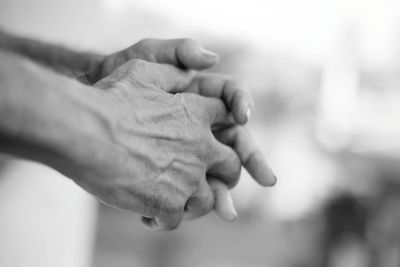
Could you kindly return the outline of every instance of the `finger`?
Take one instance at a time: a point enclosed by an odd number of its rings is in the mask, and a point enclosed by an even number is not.
[[[252,110],[254,106],[254,102],[247,88],[243,83],[217,75],[208,75],[210,76],[197,75],[193,72],[182,70],[169,65],[152,63],[142,60],[136,59],[124,64],[121,68],[127,68],[134,79],[135,83],[141,82],[149,83],[166,92],[170,92],[174,93],[181,92],[192,92],[207,97],[222,99],[225,104],[232,113],[234,120],[230,119],[229,122],[235,121],[240,124],[245,124],[249,119]],[[226,122],[227,112],[226,107],[221,106],[217,110],[222,112],[214,112],[215,116],[217,122]]]
[[[179,225],[183,218],[184,206],[187,198],[184,196],[178,196],[178,194],[171,195],[167,187],[162,190],[165,194],[169,196],[164,198],[162,201],[161,197],[157,205],[156,212],[152,214],[146,213],[142,219],[143,223],[155,230],[172,230],[176,229]]]
[[[201,185],[199,192],[194,195],[190,198],[188,200],[185,206],[185,210],[184,217],[185,220],[189,220],[197,218],[206,214],[211,211],[214,207],[214,196],[206,180],[204,179]]]
[[[206,122],[214,128],[218,128],[222,126],[230,125],[234,123],[234,120],[231,113],[229,112],[224,103],[221,99],[213,98],[200,97],[202,96],[196,98],[200,99],[199,100],[199,108],[202,108],[204,113],[206,114]]]
[[[150,39],[145,39],[132,47],[133,49],[134,57],[158,63],[164,63],[174,65],[174,66],[186,69],[193,69],[200,70],[207,69],[215,65],[219,60],[218,55],[205,49],[196,41],[189,39],[172,39],[168,40]]]
[[[248,131],[242,126],[233,126],[226,129],[219,130],[214,132],[215,137],[221,142],[233,148],[236,152],[240,159],[243,165],[250,174],[260,185],[265,186],[273,186],[277,181],[276,177],[267,163],[264,157],[261,152],[257,147],[252,137]]]
[[[132,82],[141,84],[145,86],[146,88],[149,83],[158,89],[161,89],[166,92],[176,91],[178,87],[182,92],[184,88],[188,88],[192,82],[194,76],[193,72],[180,69],[170,65],[160,64],[150,62],[143,60],[138,59],[134,59],[126,63],[121,66],[121,73],[125,76],[128,72],[132,81]]]
[[[215,203],[214,208],[217,216],[222,220],[228,222],[233,222],[237,217],[237,212],[233,204],[232,197],[228,188],[223,182],[213,177],[209,177],[208,180],[211,189],[214,194]]]
[[[197,74],[194,79],[190,87],[185,91],[196,93],[202,95],[202,96],[219,98],[223,100],[228,108],[233,114],[235,121],[239,124],[246,124],[250,118],[252,110],[254,109],[254,101],[247,87],[244,82],[226,77],[221,75],[213,74]]]
[[[241,168],[241,164],[240,160],[238,156],[233,149],[221,143],[215,139],[214,145],[212,162],[208,165],[207,175],[209,175],[220,178],[224,182],[229,189],[235,186],[239,180]]]
[[[152,39],[145,39],[130,47],[122,51],[121,51],[125,56],[126,60],[133,59],[142,59],[150,62],[170,64],[180,68],[187,69],[203,70],[214,66],[219,60],[218,55],[205,49],[196,41],[189,39],[172,39],[168,40]]]

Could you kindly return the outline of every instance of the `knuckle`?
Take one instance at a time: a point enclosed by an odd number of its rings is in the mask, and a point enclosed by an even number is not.
[[[198,213],[199,217],[205,215],[210,212],[213,208],[213,205],[208,203],[205,205],[200,206]]]
[[[146,38],[144,39],[143,39],[136,43],[135,46],[136,47],[139,49],[146,49],[148,47],[153,45],[156,40],[152,38]]]
[[[238,182],[240,178],[241,170],[241,163],[238,157],[233,157],[228,161],[230,162],[228,166],[223,170],[224,175],[222,176],[226,177],[224,179],[228,187],[229,188],[233,188]]]
[[[188,115],[193,116],[198,116],[201,114],[200,109],[201,105],[199,97],[197,95],[188,93],[179,93],[174,95],[175,99],[180,103]]]
[[[130,49],[133,54],[134,57],[140,58],[149,61],[154,62],[155,60],[155,53],[157,52],[156,48],[157,44],[160,40],[150,38],[146,38],[141,40],[134,45]]]
[[[163,230],[170,231],[176,230],[180,224],[180,221],[177,221],[175,222],[171,224],[171,223],[165,226]]]
[[[145,75],[152,74],[149,76],[153,78],[158,76],[159,69],[157,69],[157,65],[151,62],[144,60],[136,58],[134,59],[129,60],[129,71],[140,74],[147,74]]]
[[[203,148],[205,153],[210,157],[211,157],[214,155],[216,155],[217,149],[217,144],[215,143],[211,137],[211,134],[207,133],[202,136],[202,139],[205,140]]]
[[[204,178],[200,180],[200,185],[191,195],[186,202],[185,207],[185,211],[192,213],[199,214],[203,215],[204,214],[208,212],[213,208],[214,204],[214,196],[212,192],[205,176],[202,177]]]
[[[161,209],[161,213],[168,216],[169,215],[173,215],[177,214],[182,211],[183,211],[184,207],[184,206],[183,202],[179,200],[174,198],[174,199],[169,198],[166,200],[162,201],[160,209]]]
[[[195,101],[194,97],[195,95],[187,93],[179,93],[174,95],[183,105],[187,105],[191,106],[192,103],[193,105]]]
[[[199,206],[199,212],[200,216],[206,214],[212,210],[214,205],[214,199],[212,193],[210,198],[207,194],[204,194],[199,197],[199,201],[201,201],[201,202]]]
[[[202,179],[205,177],[205,171],[202,170],[201,173],[199,172],[195,174],[191,177],[188,180],[186,185],[189,189],[190,187],[189,192],[191,193],[195,192],[200,188]]]
[[[216,146],[209,136],[210,135],[205,133],[199,135],[199,139],[200,139],[198,151],[200,160],[202,160],[207,166],[211,164],[214,160],[216,153]]]
[[[195,196],[189,199],[186,205],[186,208],[189,213],[194,214],[198,217],[205,215],[213,209],[213,199],[207,198],[207,196],[199,195],[200,196]]]
[[[129,62],[130,66],[134,68],[138,68],[147,66],[148,62],[144,60],[136,58],[129,60]]]
[[[205,167],[204,169],[203,169],[196,175],[194,175],[194,181],[192,189],[192,193],[198,191],[200,188],[202,184],[202,181],[205,180],[206,175]]]

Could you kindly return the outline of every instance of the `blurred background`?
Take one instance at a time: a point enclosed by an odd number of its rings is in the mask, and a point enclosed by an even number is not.
[[[82,50],[109,54],[127,47],[144,38],[193,38],[221,56],[220,63],[212,71],[235,76],[247,81],[256,101],[256,107],[249,128],[279,179],[274,188],[260,188],[243,170],[242,179],[232,193],[240,216],[233,224],[222,223],[212,213],[196,221],[184,222],[178,230],[166,233],[151,231],[141,224],[139,216],[100,205],[90,196],[56,172],[38,164],[3,157],[0,169],[0,266],[74,266],[119,267],[138,266],[161,267],[226,267],[247,266],[251,267],[374,266],[400,266],[400,2],[396,0],[261,0],[232,1],[133,0],[35,0],[0,0],[0,27],[13,33]]]

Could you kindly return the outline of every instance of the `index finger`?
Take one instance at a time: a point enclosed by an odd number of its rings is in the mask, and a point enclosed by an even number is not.
[[[218,128],[222,125],[230,125],[234,123],[234,120],[231,113],[230,113],[225,104],[221,99],[215,98],[208,98],[200,96],[196,96],[203,101],[198,102],[200,108],[202,108],[204,112],[207,116],[207,123],[214,128]]]
[[[250,174],[254,179],[258,183],[263,186],[272,186],[276,183],[277,179],[261,152],[257,147],[249,132],[242,126],[235,126],[220,130],[214,132],[215,137],[221,142],[227,145],[232,147],[238,155],[243,165]]]
[[[202,73],[198,73],[193,79],[189,88],[180,88],[188,92],[190,92],[202,95],[208,97],[219,98],[223,100],[228,108],[233,114],[235,121],[239,124],[243,124],[247,123],[254,108],[254,101],[245,83],[239,80],[216,74]]]

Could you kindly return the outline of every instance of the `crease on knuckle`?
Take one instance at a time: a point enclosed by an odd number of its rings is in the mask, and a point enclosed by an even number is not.
[[[160,215],[167,216],[172,216],[176,215],[182,211],[183,211],[184,207],[184,205],[181,200],[180,202],[178,199],[172,198],[165,198],[160,204]]]

